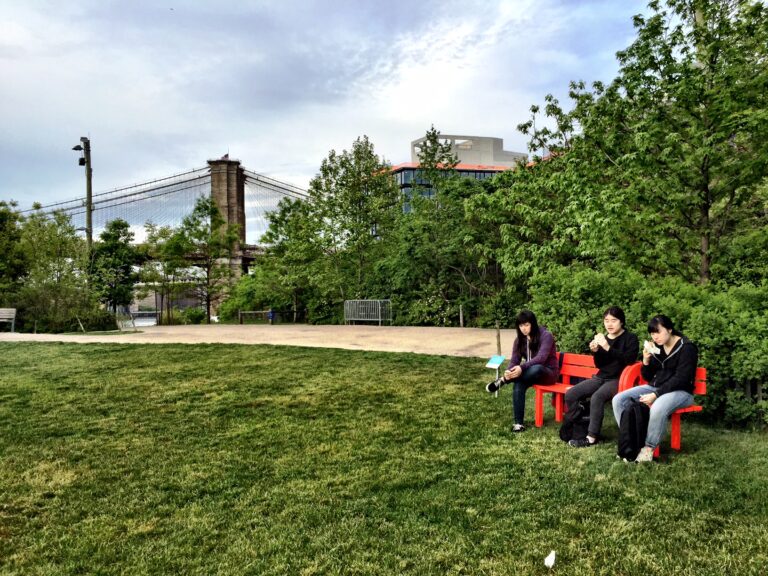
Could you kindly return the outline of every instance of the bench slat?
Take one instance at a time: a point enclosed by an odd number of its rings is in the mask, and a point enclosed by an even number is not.
[[[560,370],[560,374],[566,376],[586,377],[587,378],[592,377],[597,371],[596,367],[578,366],[568,366],[564,365]]]
[[[568,353],[562,353],[563,357],[563,366],[574,366],[595,367],[594,362],[594,357],[589,355],[582,354]]]

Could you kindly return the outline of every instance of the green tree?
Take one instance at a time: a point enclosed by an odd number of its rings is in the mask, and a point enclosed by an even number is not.
[[[174,228],[166,226],[161,227],[149,222],[145,224],[146,240],[142,247],[143,261],[138,277],[144,286],[137,292],[140,297],[145,297],[151,287],[159,295],[160,323],[173,324],[173,302],[175,297],[184,290],[188,288],[186,281],[186,264],[181,237]]]
[[[318,299],[316,295],[321,292],[315,279],[315,274],[322,256],[321,245],[317,240],[317,229],[316,218],[311,201],[285,198],[280,203],[277,211],[268,214],[269,226],[261,241],[266,245],[266,254],[258,263],[259,273],[254,276],[260,286],[259,301],[271,307],[280,307],[288,302],[296,316],[302,308],[311,306],[313,314],[318,307]]]
[[[489,223],[486,217],[493,213],[489,210],[475,210],[478,206],[489,208],[481,199],[487,199],[490,189],[488,183],[461,177],[455,169],[457,162],[449,143],[441,141],[440,132],[432,126],[419,147],[419,174],[409,200],[410,210],[400,216],[393,246],[388,252],[389,277],[398,300],[398,308],[409,311],[399,319],[408,323],[429,324],[458,324],[461,305],[467,317],[478,317],[481,324],[491,324],[498,318],[496,308],[505,282],[496,254],[501,240],[499,222]]]
[[[134,234],[125,220],[117,219],[108,222],[93,250],[91,278],[94,290],[100,301],[116,314],[118,306],[129,306],[133,299],[133,292],[134,286],[138,280],[138,275],[134,268],[139,262],[137,250],[133,245]]]
[[[389,234],[400,208],[399,193],[388,164],[379,158],[366,135],[354,142],[351,150],[340,153],[332,150],[321,165],[319,173],[310,183],[310,203],[313,214],[312,221],[316,227],[316,245],[322,255],[318,279],[320,284],[333,291],[329,295],[336,299],[372,297],[369,282],[372,270],[381,253],[381,239]]]
[[[583,82],[572,82],[570,95],[576,106],[566,113],[554,98],[548,97],[545,112],[554,126],[537,129],[533,120],[520,126],[531,135],[531,147],[549,149],[568,158],[560,163],[562,184],[568,205],[564,211],[578,230],[578,254],[602,263],[617,258],[645,272],[669,273],[706,283],[712,276],[712,263],[735,234],[741,234],[745,215],[754,209],[754,194],[768,169],[768,12],[762,3],[738,0],[671,0],[650,2],[651,17],[636,16],[637,39],[618,55],[621,70],[608,86],[596,81],[589,90]]]
[[[196,287],[200,300],[206,307],[206,321],[210,324],[212,303],[222,296],[231,285],[235,274],[231,266],[231,258],[239,236],[236,227],[227,225],[214,200],[209,197],[201,197],[197,201],[192,213],[185,217],[175,239],[169,243],[169,248],[174,250],[177,257],[183,255],[189,265],[198,271],[196,275],[197,280]]]
[[[13,202],[0,201],[0,253],[3,257],[0,257],[0,305],[9,306],[14,304],[14,299],[27,272],[27,261],[21,243],[23,218],[16,208],[17,204]]]
[[[58,330],[66,329],[68,320],[90,313],[94,308],[88,287],[88,256],[86,242],[77,235],[68,215],[58,211],[50,215],[40,212],[34,212],[25,221],[22,228],[21,245],[29,265],[29,271],[21,290],[19,299],[27,314],[37,327]]]
[[[426,133],[424,138],[416,149],[419,160],[419,171],[427,186],[431,188],[439,189],[443,181],[456,176],[455,168],[458,163],[458,158],[454,153],[450,142],[441,140],[439,131],[432,125]],[[417,177],[417,187],[420,179]]]

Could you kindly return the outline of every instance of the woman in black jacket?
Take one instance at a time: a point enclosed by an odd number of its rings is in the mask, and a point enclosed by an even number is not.
[[[653,341],[644,343],[641,374],[648,384],[635,387],[616,395],[613,400],[613,410],[617,423],[621,423],[621,415],[633,400],[638,400],[650,406],[650,417],[644,446],[637,457],[636,462],[649,462],[653,460],[653,453],[665,431],[668,418],[675,410],[693,405],[694,379],[698,361],[698,350],[696,345],[675,329],[671,319],[663,315],[657,315],[649,321],[648,331]]]
[[[638,356],[639,346],[637,335],[625,330],[625,313],[619,306],[611,306],[604,313],[603,318],[606,334],[598,333],[588,345],[594,356],[594,361],[599,370],[595,376],[576,385],[568,390],[565,395],[565,402],[568,410],[572,410],[579,401],[590,398],[590,419],[586,438],[572,439],[568,444],[574,447],[589,447],[598,443],[606,404],[616,395],[620,376],[625,367],[635,362]]]

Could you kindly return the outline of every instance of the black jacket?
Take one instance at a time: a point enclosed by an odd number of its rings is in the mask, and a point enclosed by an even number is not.
[[[595,366],[599,369],[597,376],[607,379],[618,379],[625,367],[635,362],[638,358],[639,346],[638,336],[626,330],[614,340],[608,339],[609,345],[609,350],[605,351],[601,346],[594,354],[594,358]]]
[[[657,397],[669,392],[680,390],[693,393],[695,373],[697,368],[698,358],[698,350],[695,344],[679,333],[680,339],[668,356],[663,346],[662,346],[659,354],[652,354],[648,365],[642,364],[641,373],[644,379],[648,381],[650,385],[657,388],[656,393]]]

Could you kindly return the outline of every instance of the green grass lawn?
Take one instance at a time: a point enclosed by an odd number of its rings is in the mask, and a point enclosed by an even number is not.
[[[549,411],[546,428],[512,436],[510,390],[504,389],[497,400],[482,389],[491,373],[476,359],[282,347],[221,345],[2,344],[0,348],[0,573],[7,574],[663,574],[762,575],[768,573],[768,445],[765,434],[713,430],[684,417],[682,453],[671,455],[665,442],[661,463],[641,466],[616,461],[614,444],[576,451],[560,442]],[[558,554],[551,572],[542,561],[552,549]],[[605,431],[615,438],[616,425],[608,424]],[[527,416],[534,418],[531,390]]]

